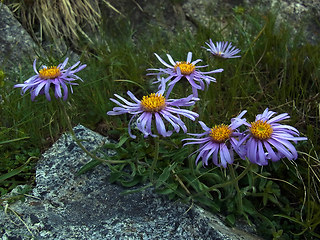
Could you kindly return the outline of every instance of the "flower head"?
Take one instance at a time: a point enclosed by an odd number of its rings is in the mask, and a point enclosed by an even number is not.
[[[244,122],[244,125],[248,126],[245,136],[239,141],[239,145],[246,144],[246,155],[251,162],[260,165],[267,165],[269,160],[273,161],[277,161],[282,158],[286,157],[290,160],[296,159],[298,155],[295,148],[290,141],[295,142],[308,139],[304,137],[299,137],[299,131],[295,128],[291,126],[278,123],[279,121],[290,118],[290,117],[287,113],[283,113],[277,116],[272,117],[277,112],[269,111],[267,107],[263,113],[257,115],[255,121],[250,123]]]
[[[234,56],[240,52],[240,50],[233,46],[231,42],[228,45],[228,42],[216,42],[216,46],[213,42],[210,38],[209,43],[206,42],[206,43],[209,48],[202,47],[204,48],[215,56],[223,58],[236,58],[241,56],[237,55],[239,56]]]
[[[160,82],[161,75],[167,75],[164,82],[170,81],[169,86],[166,97],[168,97],[172,90],[175,84],[183,78],[187,79],[191,86],[192,86],[193,96],[197,98],[198,94],[197,91],[200,90],[204,91],[205,87],[204,80],[208,85],[212,82],[216,82],[216,78],[206,75],[209,74],[216,73],[224,71],[223,69],[219,69],[206,72],[200,72],[199,68],[207,67],[209,65],[201,66],[196,66],[196,64],[203,60],[199,59],[192,61],[192,54],[190,51],[187,56],[187,61],[174,61],[172,57],[168,53],[167,56],[171,65],[167,63],[155,53],[155,55],[158,59],[166,68],[152,69],[146,69],[149,70],[160,71],[157,73],[150,73],[146,75],[156,75],[158,80],[154,83]]]
[[[242,134],[236,129],[241,126],[246,119],[241,119],[246,112],[247,111],[242,111],[238,117],[232,119],[230,125],[221,124],[215,126],[211,128],[207,127],[203,122],[199,121],[200,124],[204,132],[200,134],[188,134],[198,138],[191,138],[183,139],[183,141],[191,141],[184,144],[184,146],[190,144],[200,144],[200,148],[193,153],[199,153],[196,159],[196,165],[201,157],[202,159],[203,166],[207,166],[209,158],[212,156],[212,160],[215,165],[220,166],[227,167],[227,163],[232,164],[234,160],[234,151],[236,151],[241,158],[244,158],[244,151],[243,146],[237,147],[238,143],[238,138]]]
[[[70,86],[71,93],[73,93],[72,85],[77,85],[79,84],[72,82],[78,79],[83,80],[74,74],[80,71],[86,67],[86,65],[79,65],[80,61],[65,70],[65,67],[68,61],[68,58],[66,58],[63,63],[56,66],[44,66],[37,72],[36,65],[36,60],[34,60],[33,67],[36,74],[21,84],[17,84],[13,87],[21,87],[21,93],[25,94],[29,89],[30,91],[32,101],[40,94],[45,94],[46,98],[50,101],[51,99],[49,91],[51,87],[54,91],[55,98],[61,98],[62,94],[61,87],[63,90],[63,100],[66,100],[68,96],[68,89],[67,85],[71,85]]]
[[[185,98],[177,99],[168,99],[163,96],[165,88],[164,80],[162,78],[161,84],[161,88],[158,92],[143,96],[141,100],[137,99],[129,90],[127,93],[133,101],[133,102],[128,101],[117,94],[113,94],[124,103],[120,103],[117,99],[109,99],[121,107],[114,107],[112,111],[107,112],[108,115],[119,115],[127,113],[132,115],[128,125],[128,129],[129,135],[133,138],[137,137],[131,133],[131,125],[135,119],[136,127],[144,134],[144,137],[150,136],[155,137],[158,135],[153,134],[151,129],[152,127],[152,120],[155,119],[155,125],[159,134],[165,137],[171,136],[172,132],[173,131],[167,130],[163,120],[165,120],[171,124],[175,132],[179,132],[181,128],[184,132],[188,131],[184,123],[180,118],[180,116],[184,116],[194,121],[199,115],[189,110],[179,108],[182,107],[194,105],[196,100],[200,100],[191,95]]]

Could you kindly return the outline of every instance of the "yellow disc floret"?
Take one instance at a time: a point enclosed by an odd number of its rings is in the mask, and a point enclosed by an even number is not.
[[[255,121],[257,122],[253,122],[252,121],[250,130],[253,136],[258,139],[263,140],[268,139],[270,138],[272,133],[273,133],[273,130],[270,124],[265,121],[259,120]]]
[[[42,68],[44,69],[39,70],[39,76],[43,79],[53,79],[60,76],[61,75],[60,68],[59,68],[55,66],[49,66],[51,67],[46,68],[48,67]]]
[[[195,65],[192,64],[188,62],[183,61],[181,62],[177,62],[175,66],[174,67],[175,71],[176,71],[178,67],[179,67],[182,74],[185,75],[189,75],[194,72],[195,68]]]
[[[224,142],[229,139],[232,133],[232,129],[230,129],[227,125],[223,124],[219,124],[221,125],[216,125],[212,128],[211,129],[209,135],[212,139],[213,141],[221,143]]]
[[[145,111],[150,112],[157,112],[163,109],[166,105],[165,97],[164,97],[160,94],[153,93],[148,96],[143,96],[142,100],[141,101],[141,105]]]

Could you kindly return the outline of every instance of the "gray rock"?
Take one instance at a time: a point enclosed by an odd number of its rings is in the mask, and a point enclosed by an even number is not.
[[[319,42],[320,26],[317,22],[319,22],[320,14],[320,0],[284,0],[282,1],[274,0],[186,0],[182,1],[178,0],[143,0],[137,1],[115,0],[109,0],[110,3],[124,15],[121,15],[107,7],[101,11],[106,19],[123,18],[124,16],[130,21],[137,32],[146,31],[149,26],[158,27],[165,30],[168,33],[174,33],[178,30],[184,29],[188,30],[195,31],[198,25],[209,26],[210,23],[217,23],[217,26],[221,26],[221,29],[228,24],[236,7],[243,7],[245,15],[253,8],[261,12],[261,16],[272,9],[277,15],[277,24],[285,22],[296,31],[303,30],[308,39],[311,43],[315,43]]]
[[[37,166],[36,173],[36,185],[31,194],[26,196],[24,202],[20,201],[10,204],[2,203],[6,208],[6,212],[0,211],[0,234],[2,234],[2,240],[9,239],[49,239],[55,240],[84,239],[88,240],[113,239],[211,239],[223,240],[260,239],[239,230],[226,227],[218,217],[213,215],[197,206],[190,206],[177,201],[171,201],[154,193],[151,188],[144,191],[126,195],[119,194],[124,190],[121,186],[108,183],[108,177],[110,172],[106,166],[100,165],[94,169],[80,176],[76,176],[77,171],[90,160],[73,141],[69,134],[64,134],[51,148],[44,153]],[[101,144],[108,141],[108,139],[80,125],[74,128],[78,138],[87,140],[83,143],[90,152]]]
[[[7,72],[19,72],[19,65],[23,66],[22,62],[32,62],[35,57],[34,49],[36,46],[33,40],[27,32],[21,25],[13,15],[6,5],[0,3],[0,64],[1,68]]]
[[[310,43],[319,43],[320,26],[318,23],[320,16],[320,1],[316,0],[284,0],[282,1],[274,0],[217,0],[213,1],[209,0],[189,0],[183,2],[182,7],[188,19],[192,22],[201,24],[205,26],[213,22],[217,22],[217,25],[222,28],[228,24],[226,20],[229,17],[233,14],[236,7],[243,7],[244,11],[244,14],[253,8],[259,11],[263,14],[271,10],[277,15],[277,24],[286,23],[295,31],[302,30],[308,39]]]

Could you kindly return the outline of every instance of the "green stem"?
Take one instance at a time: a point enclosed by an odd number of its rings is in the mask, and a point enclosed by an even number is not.
[[[242,195],[238,183],[239,180],[236,179],[236,175],[232,164],[230,165],[229,166],[231,175],[233,182],[234,180],[234,185],[237,192],[237,197],[238,209],[240,213],[244,213],[243,212]]]
[[[225,187],[229,185],[234,183],[235,181],[239,181],[241,179],[248,173],[252,166],[252,165],[250,162],[249,164],[241,174],[236,177],[236,178],[231,180],[227,182],[214,185],[213,186],[202,191],[196,194],[194,194],[194,197],[197,196],[201,195],[212,190]]]
[[[150,175],[150,181],[152,182],[154,181],[153,176],[156,165],[158,160],[159,154],[159,137],[155,137],[154,140],[155,148],[153,161],[151,166]]]
[[[129,161],[122,160],[124,161],[118,160],[109,160],[100,158],[88,151],[77,138],[72,126],[71,121],[67,112],[64,104],[60,99],[59,102],[62,107],[63,112],[66,118],[67,124],[70,131],[73,139],[77,144],[87,155],[93,159],[106,163],[113,164],[124,163]]]

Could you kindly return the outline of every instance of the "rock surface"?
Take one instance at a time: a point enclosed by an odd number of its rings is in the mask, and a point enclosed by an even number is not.
[[[320,29],[319,21],[320,15],[320,1],[316,0],[283,0],[281,1],[275,0],[217,0],[213,1],[207,0],[189,0],[183,2],[182,7],[187,18],[193,22],[197,21],[205,26],[211,21],[216,21],[223,25],[226,24],[224,20],[234,14],[237,8],[241,7],[244,15],[254,8],[261,12],[263,18],[263,14],[271,10],[277,15],[277,23],[286,23],[296,31],[302,30],[311,43],[319,43]]]
[[[215,22],[220,26],[225,26],[237,9],[242,9],[243,14],[250,14],[251,8],[261,12],[261,16],[263,19],[263,14],[271,10],[276,13],[278,23],[286,22],[291,27],[295,30],[302,30],[311,43],[319,43],[320,25],[319,26],[320,10],[320,1],[316,0],[243,0],[187,0],[183,1],[179,0],[141,0],[137,1],[115,0],[108,1],[124,15],[120,15],[109,8],[103,9],[103,15],[108,18],[126,17],[132,24],[135,30],[140,31],[145,31],[149,25],[154,26],[170,31],[185,29],[195,30],[198,24],[206,26],[210,23]]]
[[[109,170],[105,165],[99,165],[95,169],[76,177],[77,172],[89,159],[73,141],[69,134],[64,134],[49,150],[44,153],[37,166],[36,173],[36,187],[26,197],[24,202],[20,201],[8,205],[6,213],[0,210],[0,233],[3,239],[40,239],[58,240],[81,239],[91,240],[114,239],[184,239],[241,240],[260,239],[239,230],[226,227],[219,218],[209,213],[197,206],[189,206],[176,201],[174,202],[156,194],[150,188],[142,192],[138,192],[127,195],[122,195],[123,187],[108,182]],[[78,138],[87,140],[83,143],[90,152],[108,139],[80,125],[74,128]]]
[[[0,2],[0,69],[5,70],[5,72],[12,71],[19,72],[18,68],[20,63],[25,61],[30,62],[35,58],[35,51],[34,53],[35,44],[33,40],[27,32],[21,25],[13,15],[7,6]]]

